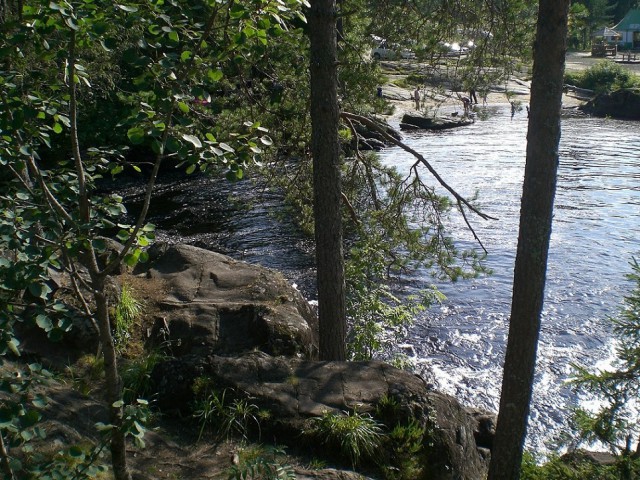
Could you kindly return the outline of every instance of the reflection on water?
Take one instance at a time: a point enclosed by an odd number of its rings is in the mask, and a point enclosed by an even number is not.
[[[542,448],[542,442],[562,427],[567,405],[576,402],[564,382],[571,373],[571,362],[591,364],[610,354],[609,326],[603,318],[615,312],[628,286],[623,276],[630,271],[628,262],[639,250],[637,240],[640,236],[640,124],[613,120],[579,117],[563,119],[559,172],[534,399],[530,425],[530,447]],[[465,402],[497,410],[509,311],[525,156],[527,128],[526,113],[518,112],[512,121],[508,107],[468,128],[448,132],[412,134],[404,140],[428,159],[444,179],[460,193],[470,198],[477,190],[482,208],[499,220],[486,222],[475,218],[473,225],[489,253],[487,264],[495,273],[491,276],[440,287],[449,299],[419,319],[410,339],[417,353],[416,360],[423,373],[441,389],[457,396]],[[384,152],[384,161],[403,170],[414,160],[397,148]],[[473,246],[473,238],[455,214],[450,228],[461,246]],[[416,287],[429,280],[417,274],[414,279]]]

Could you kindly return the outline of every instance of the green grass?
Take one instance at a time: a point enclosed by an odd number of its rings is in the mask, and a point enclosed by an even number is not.
[[[339,452],[343,457],[348,458],[354,468],[363,457],[373,457],[377,449],[381,446],[383,438],[381,425],[368,414],[354,411],[341,413],[331,412],[326,412],[321,416],[311,420],[311,427],[305,431],[306,435],[319,441],[331,449]]]
[[[142,312],[143,304],[135,297],[133,288],[126,284],[122,284],[119,301],[115,308],[114,317],[115,340],[117,348],[119,352],[126,350],[126,346],[128,342],[132,337],[132,330],[135,325],[136,321]]]

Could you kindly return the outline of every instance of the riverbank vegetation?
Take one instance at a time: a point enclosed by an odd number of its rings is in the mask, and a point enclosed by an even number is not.
[[[621,89],[630,88],[636,88],[640,87],[640,77],[626,69],[621,65],[612,61],[606,60],[602,61],[591,67],[579,72],[567,72],[565,75],[565,84],[571,85],[580,88],[594,91],[596,93],[610,92]]]
[[[154,240],[154,226],[145,222],[156,178],[162,170],[179,170],[188,175],[215,174],[237,182],[256,175],[282,191],[303,229],[312,231],[315,219],[311,206],[309,39],[306,1],[252,2],[144,2],[125,4],[94,2],[1,2],[0,76],[0,179],[3,187],[0,247],[1,353],[6,361],[20,357],[19,328],[24,323],[37,325],[54,342],[71,329],[73,315],[91,318],[100,334],[100,351],[78,384],[89,390],[90,374],[96,369],[105,374],[110,421],[98,427],[107,435],[101,445],[74,447],[45,455],[30,450],[30,441],[46,435],[41,423],[46,398],[33,388],[52,376],[36,362],[19,371],[4,369],[2,390],[13,395],[2,400],[0,462],[6,478],[98,478],[107,468],[96,459],[109,447],[114,478],[130,479],[126,459],[126,439],[142,444],[150,416],[147,381],[155,356],[144,357],[142,362],[126,358],[128,337],[141,308],[124,288],[118,305],[111,305],[109,276],[124,266],[147,260],[147,248]],[[468,204],[436,194],[434,186],[415,166],[407,179],[352,146],[356,133],[351,120],[343,116],[344,160],[341,166],[346,244],[350,357],[354,359],[389,358],[390,346],[400,338],[416,312],[438,299],[438,293],[430,290],[416,300],[393,296],[388,282],[408,270],[422,266],[436,275],[454,280],[483,273],[482,249],[459,251],[444,222],[450,209]],[[361,1],[342,7],[339,52],[338,91],[342,109],[355,115],[370,115],[386,107],[374,96],[383,74],[379,64],[370,60],[371,35],[380,35],[414,49],[422,69],[412,80],[440,82],[447,71],[447,86],[462,93],[474,87],[480,94],[509,76],[522,60],[528,61],[535,13],[529,2],[511,1],[497,9],[493,2],[473,2],[462,12],[446,2],[431,9],[406,11],[404,6]],[[123,175],[139,176],[147,181],[145,202],[139,217],[131,220],[121,197],[98,189],[104,179],[116,179]],[[263,453],[244,466],[265,475],[290,475],[277,455]],[[74,300],[56,297],[51,281],[56,272],[69,273]],[[405,430],[387,435],[384,441],[414,448],[420,429],[404,426]],[[406,472],[389,467],[387,478],[410,478],[417,466],[405,458]],[[453,56],[441,47],[455,41],[474,45]],[[210,396],[201,409],[202,422],[212,417],[216,402]],[[366,447],[354,442],[346,456],[355,464]],[[116,237],[125,247],[114,255],[106,237]],[[245,419],[258,422],[259,412],[245,407]],[[218,411],[229,408],[218,401]]]

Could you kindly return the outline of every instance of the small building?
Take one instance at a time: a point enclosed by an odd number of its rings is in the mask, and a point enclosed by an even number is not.
[[[617,25],[613,27],[613,30],[617,32],[622,36],[618,44],[622,49],[640,49],[640,9],[631,9]]]
[[[605,27],[592,33],[592,39],[596,40],[601,41],[608,44],[616,44],[620,42],[622,38],[622,35],[612,28]]]
[[[592,56],[611,56],[615,57],[617,54],[617,44],[622,40],[622,35],[610,28],[605,27],[592,33],[592,41],[591,52]]]

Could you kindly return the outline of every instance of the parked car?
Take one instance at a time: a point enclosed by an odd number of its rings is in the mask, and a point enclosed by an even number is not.
[[[461,45],[457,42],[450,43],[448,42],[439,42],[439,48],[441,53],[446,56],[460,56],[466,54],[470,48]]]
[[[372,49],[371,55],[373,59],[378,60],[410,59],[414,59],[416,57],[414,52],[408,49],[405,49],[396,44],[389,44],[386,40],[382,40],[376,48]]]

